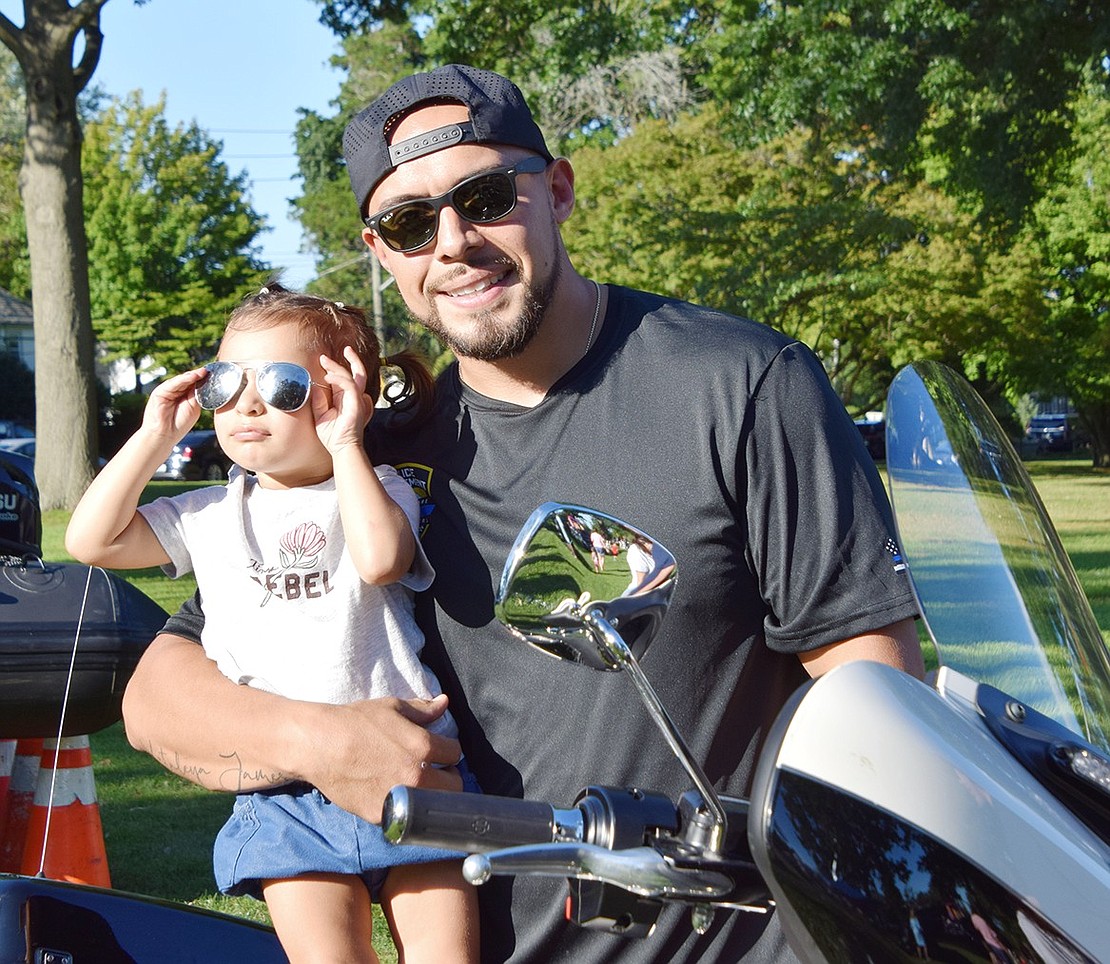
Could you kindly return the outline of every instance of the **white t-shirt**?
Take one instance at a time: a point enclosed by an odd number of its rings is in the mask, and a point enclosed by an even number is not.
[[[233,466],[227,486],[203,487],[139,507],[172,561],[163,570],[173,578],[194,571],[206,615],[202,641],[206,653],[229,679],[295,699],[333,704],[385,696],[430,698],[441,691],[437,678],[418,658],[425,640],[413,617],[413,592],[427,588],[435,575],[418,541],[412,569],[398,582],[380,587],[365,584],[346,549],[333,479],[313,486],[278,490],[261,488],[254,477]],[[374,469],[389,495],[403,508],[416,534],[419,524],[419,501],[410,486],[388,465]],[[430,729],[454,737],[456,727],[446,716]]]
[[[627,562],[632,575],[632,580],[625,592],[631,592],[646,580],[647,575],[654,569],[654,561],[651,555],[633,541],[627,549]]]

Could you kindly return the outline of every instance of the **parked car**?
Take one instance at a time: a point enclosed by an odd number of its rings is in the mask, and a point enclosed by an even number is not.
[[[873,460],[882,462],[886,457],[885,419],[881,418],[866,417],[857,419],[855,423]]]
[[[9,439],[31,438],[34,437],[34,431],[16,422],[6,419],[0,419],[0,440]]]
[[[33,460],[35,452],[35,436],[27,437],[0,437],[0,450],[8,452],[13,452]]]
[[[36,451],[36,437],[32,435],[28,437],[0,438],[0,452],[14,453],[27,460],[33,465]],[[97,457],[97,467],[101,468],[105,465],[107,460],[102,457]]]
[[[197,480],[226,481],[232,462],[221,450],[214,430],[195,430],[186,434],[174,448],[167,460],[155,471],[154,478],[161,480]]]
[[[1032,417],[1025,433],[1025,441],[1033,446],[1038,452],[1043,451],[1069,452],[1083,443],[1075,416],[1062,413],[1040,414]]]

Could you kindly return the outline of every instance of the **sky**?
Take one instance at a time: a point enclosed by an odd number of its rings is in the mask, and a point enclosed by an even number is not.
[[[262,257],[277,268],[284,268],[283,284],[300,289],[314,275],[312,259],[301,252],[300,226],[290,218],[287,199],[300,194],[293,137],[298,108],[310,108],[328,116],[335,112],[330,103],[336,96],[343,76],[327,62],[340,49],[337,37],[318,23],[319,5],[311,0],[152,0],[140,7],[131,0],[109,0],[101,11],[102,53],[91,83],[118,97],[140,89],[145,103],[153,103],[165,91],[167,120],[172,124],[193,122],[225,146],[222,155],[232,173],[248,172],[251,207],[264,216],[271,230],[260,236]],[[0,0],[0,8],[19,25],[22,21],[22,3]]]

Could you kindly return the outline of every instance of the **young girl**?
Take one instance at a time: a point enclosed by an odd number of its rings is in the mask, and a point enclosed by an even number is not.
[[[344,702],[382,696],[433,698],[440,692],[437,679],[418,659],[424,640],[413,619],[413,593],[430,585],[433,574],[416,537],[420,505],[409,485],[390,466],[371,466],[362,439],[380,389],[379,347],[362,311],[271,285],[245,300],[230,316],[216,363],[167,379],[152,392],[141,427],[97,476],[73,514],[66,536],[67,551],[86,564],[115,568],[162,566],[172,577],[194,570],[207,615],[202,640],[207,655],[234,681],[307,701]],[[371,899],[379,898],[406,963],[477,960],[477,921],[474,898],[450,852],[388,845],[379,828],[340,809],[307,784],[240,795],[213,851],[220,890],[264,897],[290,960],[377,961],[371,946]],[[234,463],[227,486],[209,486],[138,507],[142,489],[177,441],[194,425],[202,408],[213,409],[219,443]],[[429,405],[434,382],[417,357],[405,351],[384,361],[401,369],[418,405]],[[431,729],[455,738],[455,725],[446,713]],[[478,789],[462,765],[466,788]]]

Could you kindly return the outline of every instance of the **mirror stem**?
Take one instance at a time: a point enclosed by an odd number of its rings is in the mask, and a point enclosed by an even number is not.
[[[604,642],[605,655],[617,666],[629,672],[642,699],[648,708],[649,714],[656,723],[702,797],[713,824],[709,834],[708,849],[713,852],[721,852],[727,827],[727,816],[717,794],[703,770],[694,758],[690,750],[631,651],[621,636],[596,608],[589,608],[582,616],[583,620]]]

